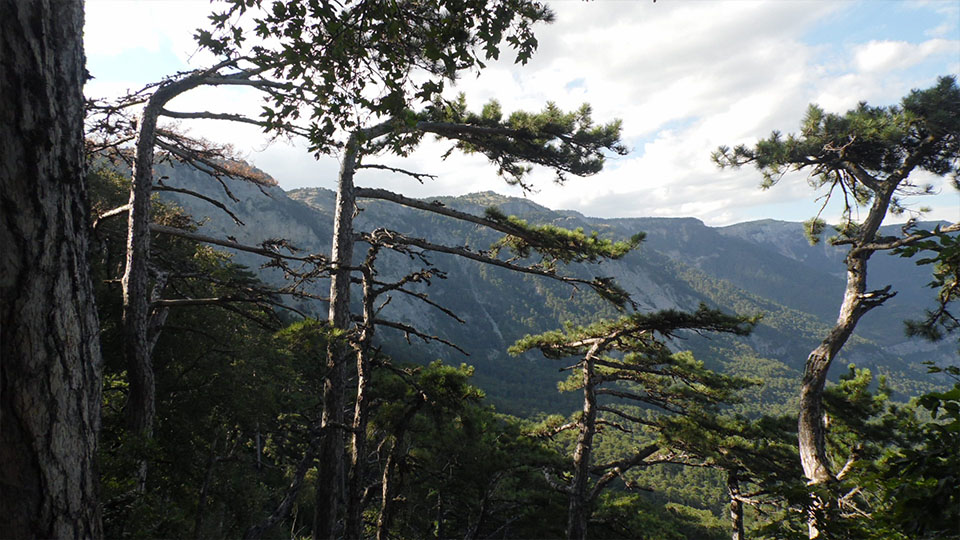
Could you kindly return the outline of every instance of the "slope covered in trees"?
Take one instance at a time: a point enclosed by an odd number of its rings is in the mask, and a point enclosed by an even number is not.
[[[719,338],[707,345],[691,343],[699,358],[715,366],[734,358],[765,358],[780,364],[784,370],[799,370],[797,355],[813,346],[832,321],[830,294],[842,289],[842,280],[829,272],[834,248],[808,245],[802,237],[802,224],[778,222],[776,235],[768,232],[770,224],[762,221],[714,230],[696,220],[645,218],[606,220],[550,210],[524,199],[512,199],[490,193],[431,199],[452,208],[476,213],[491,205],[530,221],[598,231],[613,238],[624,238],[640,229],[648,234],[640,249],[621,260],[602,263],[598,271],[616,278],[644,309],[695,309],[700,302],[741,312],[764,314],[752,338],[736,345]],[[444,263],[449,279],[436,281],[427,289],[432,297],[464,317],[465,325],[428,312],[420,312],[399,298],[389,306],[401,319],[421,321],[433,333],[444,336],[470,352],[470,358],[442,346],[428,347],[428,356],[455,362],[466,361],[477,367],[476,381],[498,405],[512,412],[559,411],[553,385],[561,379],[556,373],[526,357],[509,360],[502,351],[525,334],[548,331],[564,320],[587,325],[593,313],[616,314],[583,291],[572,296],[568,289],[451,259]],[[846,353],[847,361],[891,375],[891,385],[903,396],[913,395],[931,383],[919,360],[951,358],[955,350],[948,343],[932,344],[904,337],[901,315],[934,305],[931,293],[910,294],[916,283],[926,283],[927,270],[899,257],[877,257],[878,274],[891,278],[895,288],[904,287],[905,308],[876,314],[875,327],[868,325]],[[322,250],[332,214],[333,193],[325,190],[297,190],[287,194],[273,187],[268,198],[254,188],[231,183],[232,191],[243,199],[236,209],[258,222],[257,229],[237,227],[204,202],[177,198],[193,212],[208,218],[202,228],[254,242],[270,237],[285,237],[305,251]],[[469,225],[452,226],[419,210],[392,210],[376,200],[362,203],[358,226],[377,223],[411,234],[434,237],[455,245],[469,242],[491,245],[496,238]],[[800,278],[811,293],[801,294],[784,283],[783,275],[792,275],[798,263],[805,265]],[[411,350],[401,336],[384,333],[391,352],[401,357]],[[174,184],[182,170],[163,169]],[[780,253],[781,246],[793,246],[793,257]],[[258,265],[257,257],[239,258],[250,265]],[[730,232],[745,231],[746,240]],[[218,188],[210,187],[209,195],[217,196]],[[275,279],[267,268],[264,279]]]
[[[237,537],[255,530],[264,535],[306,534],[312,529],[313,477],[309,470],[285,520],[268,521],[300,469],[312,436],[327,338],[322,325],[298,323],[283,330],[289,316],[273,317],[255,305],[181,307],[173,312],[157,347],[158,420],[156,441],[148,444],[126,432],[123,420],[124,368],[116,341],[120,310],[116,286],[107,281],[98,286],[106,358],[104,427],[101,453],[105,525],[108,535]],[[566,502],[543,475],[544,468],[562,479],[577,442],[563,433],[545,437],[557,424],[557,417],[523,420],[490,410],[473,368],[453,368],[462,360],[490,369],[492,358],[450,356],[443,365],[426,349],[393,339],[384,348],[395,353],[395,371],[380,374],[372,381],[371,458],[368,533],[399,537],[560,537],[566,532],[555,516],[564,514]],[[741,463],[736,482],[745,499],[761,502],[762,515],[745,503],[741,519],[747,537],[782,538],[802,529],[802,485],[796,482],[796,455],[790,453],[790,427],[773,418],[755,426],[736,417],[691,423],[681,419],[663,424],[661,436],[644,429],[631,434],[602,425],[595,442],[596,459],[616,461],[636,449],[657,448],[649,464],[624,474],[623,481],[652,491],[630,492],[618,478],[591,503],[591,536],[634,538],[643,530],[652,538],[729,538],[729,478],[723,467]],[[897,412],[867,390],[877,383],[862,373],[841,387],[827,406],[843,429],[838,444],[875,441],[865,452],[879,463],[902,463],[942,452],[923,437],[923,425],[907,409]],[[748,380],[763,378],[764,384],[741,391],[740,403],[723,409],[756,418],[759,404],[768,413],[789,413],[798,373],[777,360],[756,358],[744,342],[683,336],[670,347],[696,349],[713,367]],[[514,359],[498,357],[503,370],[487,376],[483,385],[503,410],[514,400],[503,388],[531,388],[529,378],[555,375],[558,363],[534,355]],[[161,238],[154,244],[160,259],[184,268],[201,268],[225,282],[252,278],[215,251]],[[658,279],[693,298],[699,290],[757,307],[777,305],[687,267],[701,285],[677,289],[685,281]],[[480,277],[476,283],[487,291],[504,290],[530,295],[530,318],[545,326],[566,312],[537,317],[545,289],[521,280],[511,287],[509,277]],[[110,268],[122,257],[122,223],[100,224],[93,259]],[[859,474],[909,505],[918,491],[891,481],[880,465]],[[530,410],[573,411],[577,400],[562,400],[551,385],[545,385],[543,398],[529,401]],[[474,201],[544,215],[552,213],[527,202],[481,194]],[[118,197],[116,177],[93,181],[97,197]],[[136,471],[143,458],[152,462],[147,491],[139,491]],[[587,310],[578,300],[556,294],[554,305]],[[915,466],[917,488],[937,470]],[[780,455],[778,469],[751,455],[758,450],[765,456]],[[653,418],[648,410],[628,406],[622,411],[637,418]],[[525,320],[496,316],[500,331]],[[681,268],[661,254],[653,266],[676,270]],[[397,217],[397,225],[418,223],[413,212]],[[214,292],[200,282],[189,294],[203,296]],[[171,219],[183,220],[174,209],[158,210]],[[468,267],[452,271],[463,278],[477,271]],[[731,458],[718,459],[723,448],[737,449]],[[269,233],[273,224],[263,222],[257,233]],[[430,288],[441,295],[443,279]],[[311,306],[296,299],[297,309]]]
[[[553,17],[549,9],[529,0],[309,3],[232,1],[197,38],[222,61],[208,68],[173,75],[111,105],[96,104],[87,151],[131,164],[129,180],[90,156],[91,176],[82,176],[80,4],[58,20],[50,6],[6,3],[3,90],[19,100],[4,124],[2,239],[14,248],[4,255],[1,473],[4,527],[18,536],[213,537],[586,537],[587,527],[609,537],[746,535],[863,538],[930,538],[951,535],[960,515],[934,502],[956,500],[957,390],[929,392],[907,406],[892,401],[891,382],[905,395],[924,383],[917,361],[932,354],[899,346],[882,325],[854,334],[861,317],[895,298],[890,286],[867,290],[867,262],[883,250],[933,267],[936,301],[907,330],[934,341],[956,330],[957,224],[920,229],[915,221],[889,234],[880,229],[885,214],[905,211],[898,197],[918,194],[911,172],[956,173],[958,88],[952,77],[905,97],[900,107],[860,107],[838,116],[811,105],[800,134],[716,151],[720,166],[757,165],[771,188],[787,169],[813,170],[812,185],[844,196],[845,214],[830,245],[842,246],[845,288],[836,323],[809,294],[822,282],[827,293],[836,276],[819,270],[784,282],[789,267],[809,258],[783,246],[754,255],[758,237],[743,227],[717,234],[690,220],[670,221],[659,233],[661,244],[638,253],[637,220],[606,222],[482,194],[472,198],[422,201],[354,184],[358,171],[374,167],[422,179],[425,175],[368,162],[382,152],[405,156],[429,133],[452,142],[456,150],[484,155],[508,183],[525,189],[532,166],[551,168],[557,180],[599,173],[608,154],[625,154],[618,121],[594,125],[588,104],[567,113],[549,102],[538,112],[503,114],[495,100],[471,113],[464,97],[443,99],[444,84],[482,68],[508,46],[523,64],[538,46],[530,28]],[[333,200],[332,212],[287,199],[251,168],[228,160],[225,150],[158,125],[158,117],[239,121],[306,138],[312,152],[342,157],[336,194],[306,193],[303,200]],[[240,84],[265,90],[267,102],[260,120],[224,113],[168,111],[162,106],[181,91],[204,85]],[[536,356],[507,360],[502,349],[515,340],[514,354],[536,348],[574,373],[556,389],[582,392],[582,407],[564,420],[570,405],[530,390],[530,380],[554,382]],[[200,229],[189,213],[151,196],[155,190],[190,195],[252,229]],[[156,156],[211,172],[230,201],[164,182]],[[240,212],[224,177],[247,179],[265,196]],[[478,355],[479,381],[514,418],[488,407],[471,366],[449,361],[449,351]],[[830,364],[855,357],[891,378],[855,368],[828,385]],[[270,271],[257,275],[232,260],[243,253]],[[271,207],[274,215],[312,222],[263,226]],[[826,224],[816,218],[803,228],[815,240]],[[569,514],[565,529],[554,520],[565,496]],[[926,365],[931,373],[957,378],[957,368]],[[863,223],[852,218],[858,206],[870,207]],[[812,349],[799,376],[798,351]],[[739,376],[756,368],[766,381]],[[784,290],[800,280],[807,294]],[[316,224],[326,211],[333,228]],[[126,112],[145,104],[137,120]]]

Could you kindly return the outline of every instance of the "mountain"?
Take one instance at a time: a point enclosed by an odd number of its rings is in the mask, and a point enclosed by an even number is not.
[[[783,403],[792,398],[806,354],[821,340],[834,320],[844,288],[842,250],[825,245],[810,246],[803,237],[802,224],[765,220],[714,228],[692,218],[593,218],[571,211],[554,211],[524,199],[486,192],[428,199],[455,209],[480,214],[491,205],[528,221],[597,231],[604,236],[623,240],[642,230],[648,236],[639,249],[620,260],[594,265],[573,265],[566,270],[579,277],[611,276],[630,293],[642,310],[674,308],[694,309],[701,303],[743,314],[763,314],[762,322],[750,338],[680,336],[672,345],[678,349],[689,349],[713,368],[769,379],[766,399]],[[588,290],[578,290],[546,278],[518,274],[448,255],[429,254],[430,261],[448,275],[423,289],[432,300],[456,312],[466,323],[462,325],[436,309],[403,295],[396,295],[384,309],[382,317],[413,325],[457,344],[470,354],[468,358],[438,343],[407,342],[401,333],[387,329],[379,331],[381,343],[396,359],[425,363],[440,357],[449,363],[467,362],[476,368],[475,381],[501,410],[517,414],[563,411],[575,407],[573,397],[558,394],[554,385],[565,376],[564,365],[530,353],[518,358],[507,356],[506,349],[519,337],[560,327],[564,322],[587,323],[598,317],[615,317],[617,313]],[[245,225],[237,225],[231,217],[203,200],[167,191],[163,196],[196,217],[204,233],[254,244],[281,237],[306,252],[329,253],[335,193],[318,188],[289,191],[226,180],[234,202],[218,183],[193,170],[165,165],[157,167],[167,185],[185,187],[224,202]],[[909,396],[930,385],[921,360],[955,360],[955,344],[933,344],[904,337],[902,319],[919,316],[932,301],[932,291],[922,286],[929,280],[929,269],[899,258],[877,253],[871,261],[871,286],[878,288],[891,283],[901,294],[866,316],[830,375],[838,376],[849,361],[888,375],[893,388]],[[498,236],[478,227],[383,201],[361,200],[355,224],[359,231],[382,227],[453,246],[489,247]],[[396,278],[418,268],[408,255],[391,254],[378,259],[380,276]],[[235,253],[235,261],[257,269],[262,262],[255,254]],[[326,305],[299,301],[297,307],[325,317]],[[276,269],[260,269],[264,280],[278,284],[284,278]],[[326,282],[314,284],[315,293],[326,296]],[[358,260],[365,253],[362,244],[356,251]]]

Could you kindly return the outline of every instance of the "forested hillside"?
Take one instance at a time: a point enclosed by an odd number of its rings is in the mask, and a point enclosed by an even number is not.
[[[671,345],[679,350],[690,348],[713,367],[744,362],[735,369],[749,374],[753,360],[780,365],[793,381],[806,356],[836,316],[836,300],[844,290],[838,248],[808,245],[800,223],[761,221],[713,229],[692,218],[640,218],[607,220],[547,209],[528,200],[481,193],[461,197],[438,197],[425,200],[479,215],[490,205],[532,222],[597,231],[607,237],[623,239],[642,231],[648,236],[638,249],[621,260],[602,262],[597,273],[614,277],[632,296],[642,311],[672,308],[694,309],[701,303],[743,314],[762,314],[762,321],[749,339],[735,344],[722,337],[711,341],[678,339]],[[532,276],[522,276],[440,254],[436,261],[449,275],[424,289],[438,302],[464,317],[465,325],[396,297],[388,307],[398,318],[416,323],[462,347],[470,357],[443,345],[416,343],[411,347],[397,333],[383,332],[386,348],[393,355],[423,363],[439,358],[455,363],[463,361],[476,367],[475,381],[502,410],[513,413],[558,412],[575,405],[556,394],[557,367],[533,354],[511,359],[505,350],[523,335],[551,330],[564,322],[585,323],[598,314],[611,317],[617,313],[584,290],[572,294],[568,287]],[[170,185],[206,186],[205,194],[225,202],[248,226],[238,226],[229,216],[195,197],[169,197],[199,220],[202,230],[221,237],[228,235],[255,244],[271,238],[284,238],[305,252],[327,251],[335,193],[321,189],[301,189],[286,193],[275,187],[264,192],[254,186],[226,180],[239,201],[231,202],[215,182],[200,182],[188,168],[162,169]],[[929,270],[899,257],[878,256],[871,279],[902,292],[859,329],[853,345],[843,352],[846,361],[890,376],[889,383],[903,397],[932,387],[920,360],[948,361],[955,352],[951,343],[931,343],[905,336],[903,320],[933,305],[934,297],[928,288]],[[381,201],[364,201],[357,219],[358,227],[385,227],[417,236],[437,238],[451,245],[491,245],[497,240],[494,234],[413,209],[396,209]],[[259,256],[240,253],[234,259],[256,270],[264,262]],[[393,257],[383,271],[400,275],[407,263],[404,257]],[[327,306],[318,303],[304,308],[321,315]],[[268,281],[280,279],[267,268],[261,275]],[[317,291],[325,290],[326,282],[318,282]]]
[[[6,102],[0,123],[0,536],[18,538],[570,539],[791,538],[889,540],[960,538],[960,366],[956,366],[960,317],[960,223],[921,223],[912,198],[935,193],[927,178],[947,179],[960,190],[960,88],[952,75],[907,93],[897,105],[859,105],[840,114],[810,104],[797,132],[717,147],[710,157],[721,171],[753,166],[765,190],[802,171],[824,207],[804,224],[766,220],[715,229],[694,218],[595,218],[485,191],[458,197],[419,197],[363,184],[371,170],[425,184],[443,178],[402,165],[419,152],[472,155],[515,192],[531,196],[546,173],[560,186],[600,174],[611,160],[630,154],[622,119],[537,97],[535,107],[506,110],[495,98],[479,104],[449,89],[508,55],[522,67],[540,46],[533,28],[556,20],[552,9],[534,0],[310,1],[225,0],[193,36],[204,67],[177,71],[120,96],[85,98],[84,3],[0,1],[0,93]],[[336,157],[335,189],[282,190],[278,181],[240,158],[231,145],[191,135],[188,126],[199,120],[258,127],[268,139],[293,138],[315,158]],[[231,86],[263,99],[256,113],[191,109],[205,91],[226,99]],[[836,224],[821,219],[831,200],[840,211]],[[910,216],[904,225],[882,225],[892,217]]]

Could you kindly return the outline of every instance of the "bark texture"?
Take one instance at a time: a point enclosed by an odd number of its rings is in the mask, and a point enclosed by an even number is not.
[[[130,196],[125,269],[122,279],[123,313],[123,343],[129,386],[128,400],[125,411],[128,428],[147,437],[151,437],[155,413],[155,379],[148,347],[149,309],[148,289],[149,285],[148,264],[150,249],[150,217],[152,182],[152,173],[157,120],[160,106],[155,94],[148,102],[140,119]]]
[[[96,441],[100,423],[100,359],[99,332],[87,260],[87,208],[83,164],[83,86],[85,75],[82,41],[83,7],[81,0],[0,0],[0,155],[0,405],[0,535],[13,538],[100,538],[101,526],[97,502]]]
[[[373,287],[374,276],[373,263],[377,249],[372,249],[367,261],[364,265],[362,278],[363,300],[363,325],[356,353],[356,367],[357,371],[356,392],[351,438],[346,520],[346,535],[350,538],[362,538],[364,530],[363,517],[363,505],[366,477],[367,443],[367,429],[369,417],[369,405],[368,385],[372,374],[369,355],[375,329],[374,322],[375,314],[374,303],[376,296]]]

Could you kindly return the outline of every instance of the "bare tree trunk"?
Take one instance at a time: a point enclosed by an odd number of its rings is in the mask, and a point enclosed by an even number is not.
[[[159,294],[151,294],[149,277],[151,197],[153,189],[153,170],[158,118],[164,105],[178,95],[201,84],[199,77],[191,77],[162,86],[149,98],[139,119],[129,203],[125,268],[122,280],[124,351],[127,364],[130,392],[126,409],[128,428],[149,437],[152,433],[155,410],[155,385],[151,359],[152,343],[150,332],[152,325],[159,332],[158,324],[151,325],[150,301]],[[156,293],[163,285],[158,284]]]
[[[85,62],[82,43],[83,7],[81,0],[41,1],[0,0],[0,56],[3,60],[0,81],[0,220],[0,414],[0,535],[12,538],[99,538],[102,533],[97,498],[97,435],[100,424],[101,362],[98,325],[87,259],[87,205],[83,161],[83,135]]]
[[[798,420],[798,445],[802,466],[809,485],[814,486],[826,484],[835,480],[826,452],[826,437],[823,413],[822,396],[828,372],[833,360],[848,340],[860,318],[871,309],[881,304],[892,295],[887,290],[867,292],[867,262],[874,251],[859,247],[873,241],[885,216],[896,185],[891,183],[884,191],[877,193],[871,210],[846,258],[847,272],[847,285],[836,324],[820,345],[810,353],[807,359],[801,387]],[[808,522],[808,538],[820,538],[826,524],[824,518],[832,502],[813,495]]]
[[[374,320],[374,310],[373,271],[372,267],[375,248],[364,265],[362,278],[363,296],[363,327],[357,352],[357,386],[351,438],[351,459],[348,484],[346,532],[348,538],[363,538],[363,533],[363,494],[366,477],[366,435],[369,413],[367,388],[370,377],[369,349],[375,329]]]
[[[730,515],[732,531],[732,540],[745,540],[743,504],[740,498],[740,487],[737,469],[729,469],[727,472],[727,487],[730,500]]]
[[[394,441],[383,469],[381,485],[381,501],[380,510],[377,522],[376,536],[376,540],[387,540],[389,527],[392,520],[392,515],[394,506],[393,502],[393,492],[391,480],[393,473],[396,468],[396,458],[395,454],[401,441]]]
[[[163,106],[173,98],[201,84],[201,78],[195,75],[159,87],[148,100],[139,120],[129,202],[125,270],[121,281],[123,306],[123,350],[126,363],[129,392],[125,412],[127,427],[130,431],[146,438],[152,438],[155,416],[156,402],[155,377],[152,362],[152,352],[167,314],[166,310],[161,310],[151,317],[150,305],[152,300],[158,300],[165,278],[151,291],[149,269],[151,237],[150,229],[153,183],[154,152],[157,136],[157,122]],[[141,492],[146,488],[147,461],[140,461],[138,473],[138,487]]]
[[[597,410],[594,375],[594,356],[598,348],[596,343],[585,356],[583,361],[582,370],[584,400],[581,418],[579,422],[579,432],[574,454],[574,466],[573,477],[569,493],[567,538],[571,540],[582,540],[586,538],[590,502],[587,488],[589,480],[593,440],[596,430],[596,422]]]
[[[421,393],[423,400],[408,410],[394,431],[393,436],[394,441],[389,453],[383,470],[381,486],[381,506],[376,529],[376,540],[389,540],[389,528],[391,524],[395,507],[394,494],[397,488],[392,480],[393,474],[397,469],[401,460],[403,441],[408,426],[425,402],[425,396]]]
[[[128,429],[145,437],[151,437],[155,413],[155,385],[153,368],[148,349],[149,305],[149,284],[148,265],[150,249],[150,217],[153,174],[154,148],[157,120],[162,104],[159,100],[160,93],[155,93],[148,102],[140,118],[130,194],[125,270],[122,279],[123,311],[123,342],[129,388],[128,400],[125,411]]]
[[[345,491],[345,464],[344,455],[345,435],[342,429],[344,422],[344,392],[347,382],[346,364],[352,350],[343,340],[337,339],[328,347],[327,367],[329,372],[324,383],[321,428],[323,436],[320,446],[317,485],[317,494],[313,540],[325,539],[334,537]],[[353,254],[353,216],[355,209],[355,188],[353,182],[359,144],[357,135],[352,135],[348,141],[340,172],[335,214],[333,242],[331,256],[333,267],[330,289],[329,323],[336,330],[348,330],[350,321],[350,283]]]

